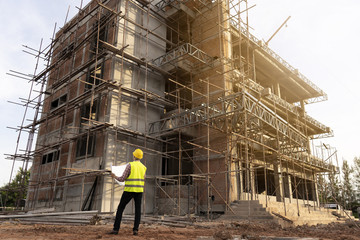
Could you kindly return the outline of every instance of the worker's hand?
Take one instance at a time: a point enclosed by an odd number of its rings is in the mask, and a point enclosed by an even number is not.
[[[112,178],[116,178],[116,175],[113,173],[110,174]]]

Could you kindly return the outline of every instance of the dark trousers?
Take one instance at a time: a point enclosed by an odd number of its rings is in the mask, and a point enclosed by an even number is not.
[[[135,192],[130,192],[124,191],[121,198],[117,211],[113,228],[114,231],[118,231],[120,228],[120,224],[122,219],[122,215],[124,210],[126,206],[130,201],[133,197],[135,204],[135,217],[133,230],[138,230],[140,222],[141,216],[141,208],[142,192],[139,193]]]

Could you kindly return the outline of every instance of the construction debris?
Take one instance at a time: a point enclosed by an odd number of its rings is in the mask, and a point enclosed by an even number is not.
[[[338,224],[311,226],[304,226],[293,228],[282,228],[278,225],[245,221],[236,223],[223,221],[203,222],[202,224],[207,225],[207,228],[199,228],[195,226],[180,227],[166,226],[156,222],[141,225],[138,236],[132,236],[132,229],[133,223],[130,221],[121,225],[121,233],[115,239],[160,240],[174,240],[204,239],[258,240],[292,240],[335,239],[340,240],[347,239],[354,240],[359,239],[360,230],[353,226],[346,223]],[[0,236],[4,239],[25,239],[29,240],[38,239],[75,239],[79,240],[96,239],[114,239],[112,236],[105,234],[112,229],[112,222],[105,225],[79,225],[73,226],[73,223],[61,224],[35,224],[31,223],[23,224],[14,221],[10,222],[2,222],[0,224]]]

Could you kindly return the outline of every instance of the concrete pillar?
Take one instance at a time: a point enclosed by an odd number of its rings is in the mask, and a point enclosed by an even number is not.
[[[239,160],[238,165],[239,172],[238,176],[239,186],[238,184],[239,188],[239,200],[245,200],[246,198],[246,197],[244,193],[244,187],[243,183],[244,175],[244,169],[241,162]]]
[[[312,177],[313,177],[312,185],[313,193],[314,201],[318,207],[320,207],[319,196],[318,192],[317,181],[316,175],[313,171]]]
[[[238,194],[239,196],[238,189],[238,185],[236,169],[237,170],[236,162],[235,162],[231,160],[230,167],[230,181],[229,198],[230,202],[232,202],[236,200],[238,200]]]
[[[292,176],[288,174],[283,178],[284,180],[284,191],[285,197],[288,197],[291,204],[293,198],[292,193],[291,177]]]
[[[305,108],[305,104],[304,100],[301,100],[300,103],[301,108],[302,112],[299,114],[304,117],[306,113]],[[311,138],[307,137],[308,141],[307,142],[307,151],[310,155],[311,152],[310,139]],[[306,128],[307,128],[306,124],[305,123],[304,126],[304,130],[303,130],[306,134],[307,130]],[[310,159],[309,160],[310,156],[308,156],[307,159],[308,163]]]
[[[284,193],[283,190],[283,182],[281,172],[281,168],[280,164],[276,162],[276,163],[273,164],[274,168],[274,176],[276,192],[276,199],[278,202],[282,202],[283,200]]]
[[[300,102],[300,105],[303,112],[304,114],[305,112],[305,103],[302,99]]]
[[[255,179],[254,164],[251,164],[250,162],[250,179],[251,195],[251,200],[255,200],[256,189],[255,186]]]
[[[273,87],[275,95],[278,95],[276,96],[281,97],[280,86],[277,82],[276,85],[275,83]]]

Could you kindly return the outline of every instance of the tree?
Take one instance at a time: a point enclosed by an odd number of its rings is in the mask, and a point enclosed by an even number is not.
[[[356,201],[359,205],[360,203],[360,157],[355,157],[354,160],[354,171],[353,180],[355,188],[355,195]]]
[[[341,185],[342,187],[342,199],[344,204],[344,208],[347,209],[351,209],[352,207],[352,205],[355,199],[354,194],[354,190],[351,181],[351,175],[353,172],[353,170],[349,165],[347,161],[348,160],[343,160],[342,170],[343,176],[343,181]]]
[[[340,196],[340,184],[339,182],[337,173],[334,171],[333,171],[329,173],[329,194],[330,202],[335,202],[333,201],[340,202],[341,197]]]
[[[25,173],[22,168],[19,168],[19,169],[14,179],[9,183],[4,186],[0,188],[1,203],[5,205],[6,203],[6,207],[16,207],[20,205],[21,200],[26,198],[27,193],[27,189],[29,182],[30,170],[29,170]]]
[[[330,196],[330,188],[329,183],[326,179],[324,175],[320,174],[318,174],[318,185],[319,199],[321,203],[333,202],[331,201],[333,201]]]

